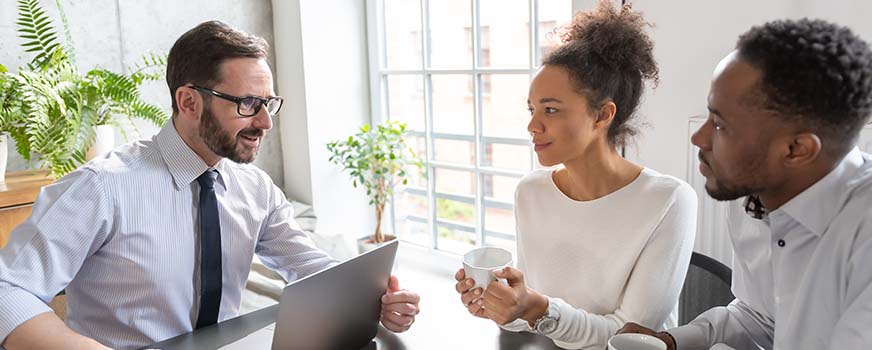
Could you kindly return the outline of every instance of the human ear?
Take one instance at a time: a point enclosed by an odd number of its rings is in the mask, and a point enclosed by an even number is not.
[[[186,86],[182,86],[176,89],[175,94],[176,102],[179,113],[179,115],[188,118],[192,118],[197,121],[200,118],[203,107],[204,100],[200,94],[195,90]]]
[[[806,165],[812,162],[820,155],[822,148],[822,143],[820,137],[813,133],[807,132],[795,135],[788,146],[788,151],[785,160],[787,166],[799,166]]]
[[[594,124],[595,129],[608,128],[613,120],[616,113],[616,106],[613,101],[609,100],[601,105],[597,112],[597,118]]]

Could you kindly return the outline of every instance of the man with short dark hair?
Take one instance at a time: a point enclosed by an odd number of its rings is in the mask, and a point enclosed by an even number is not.
[[[666,342],[669,349],[707,349],[720,343],[739,349],[826,349],[849,350],[872,349],[872,226],[872,158],[855,147],[859,133],[872,111],[872,52],[867,44],[845,27],[819,20],[773,21],[752,29],[740,37],[735,51],[724,58],[715,70],[708,101],[709,119],[692,137],[692,142],[699,147],[700,171],[706,178],[706,191],[716,200],[732,200],[745,197],[744,213],[728,226],[735,252],[733,264],[733,292],[736,298],[729,306],[710,309],[685,326],[658,333],[629,322],[621,331],[653,334]]]
[[[272,74],[267,62],[268,44],[261,38],[242,32],[216,21],[201,23],[178,39],[169,53],[167,75],[173,106],[173,119],[153,138],[122,146],[42,189],[29,218],[12,232],[9,243],[0,253],[0,343],[9,350],[39,348],[137,348],[237,316],[253,255],[290,282],[338,263],[316,247],[293,219],[293,209],[281,191],[264,172],[251,164],[284,99],[274,96]],[[391,276],[387,293],[382,298],[382,325],[400,333],[410,328],[418,311],[419,295],[400,289],[396,278]],[[66,324],[56,317],[45,303],[65,288],[69,303]]]

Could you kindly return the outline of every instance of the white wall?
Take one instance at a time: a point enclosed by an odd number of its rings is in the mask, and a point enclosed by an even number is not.
[[[688,1],[664,0],[634,0],[634,9],[641,11],[649,22],[655,23],[649,31],[655,45],[655,56],[660,69],[660,85],[655,89],[648,88],[639,110],[638,121],[647,124],[641,127],[641,135],[636,139],[637,144],[627,151],[628,157],[658,171],[687,180],[686,151],[689,144],[688,117],[706,113],[706,101],[712,71],[721,58],[734,48],[737,37],[752,26],[771,19],[792,16],[795,12],[795,1],[787,0],[756,1],[752,0],[718,1],[710,0]],[[591,8],[595,0],[575,0],[576,9]]]
[[[645,128],[635,151],[640,162],[662,172],[687,179],[686,150],[689,144],[688,119],[692,115],[707,114],[707,97],[712,71],[721,58],[732,50],[739,35],[755,25],[771,19],[792,16],[793,11],[792,0],[755,1],[751,0],[727,1],[696,1],[640,2],[637,8],[645,13],[647,18],[657,24],[651,33],[655,44],[655,54],[660,67],[661,84],[657,89],[648,91],[640,111],[644,121],[651,124],[650,128]]]
[[[311,199],[318,217],[318,230],[322,232],[339,233],[352,237],[359,237],[371,233],[375,226],[374,209],[370,207],[362,189],[352,187],[350,178],[338,166],[328,163],[327,141],[345,138],[356,131],[359,126],[370,121],[369,111],[368,68],[366,38],[366,21],[364,1],[332,0],[308,1],[291,1],[273,0],[279,93],[293,100],[291,122],[282,129],[284,143],[286,192],[304,199]]]
[[[798,16],[807,17],[819,18],[835,22],[849,27],[868,42],[872,42],[872,20],[869,19],[872,14],[872,1],[864,0],[798,0]]]
[[[62,5],[69,23],[79,67],[83,71],[99,66],[125,73],[127,67],[139,61],[145,52],[167,53],[179,36],[203,21],[215,19],[223,21],[240,29],[263,37],[271,44],[273,32],[271,3],[267,0],[245,1],[223,0],[194,0],[184,1],[162,0],[139,1],[99,0],[79,1],[61,0]],[[17,15],[17,0],[0,0],[0,62],[13,70],[29,61],[32,55],[25,55],[20,46],[21,40],[17,36],[15,22]],[[283,176],[280,134],[272,131],[265,139],[255,164],[265,170],[279,186],[283,186]],[[162,81],[143,86],[143,94],[146,99],[170,112],[170,99],[166,83]],[[54,1],[42,0],[41,4],[54,20],[55,27],[62,33],[62,26]],[[27,165],[10,145],[10,171],[27,169]],[[160,129],[149,122],[136,121],[141,137],[149,137]],[[116,137],[116,144],[126,143],[119,133]],[[281,126],[280,117],[275,126],[277,131]]]
[[[637,138],[637,145],[628,151],[628,157],[656,170],[685,179],[688,175],[686,150],[689,145],[688,118],[694,115],[706,114],[706,100],[712,71],[719,60],[733,48],[739,35],[756,25],[775,19],[809,17],[827,19],[850,27],[867,41],[872,41],[872,22],[868,19],[872,11],[872,1],[864,0],[777,0],[763,1],[745,0],[723,1],[708,0],[690,1],[666,0],[638,0],[633,2],[634,8],[643,12],[646,19],[656,26],[649,31],[655,44],[655,55],[660,68],[660,85],[656,90],[648,89],[639,112],[640,120],[648,124],[642,127],[642,135]],[[592,8],[596,0],[573,0],[575,10]]]

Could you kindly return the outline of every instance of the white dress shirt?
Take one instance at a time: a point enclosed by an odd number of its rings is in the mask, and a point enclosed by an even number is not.
[[[743,206],[733,205],[729,220],[729,230],[735,251],[732,288],[736,298],[729,306],[710,309],[685,326],[669,330],[676,340],[679,350],[707,349],[716,343],[724,343],[737,349],[752,349],[757,348],[785,350],[815,349],[851,350],[872,349],[872,158],[855,148],[826,176],[776,210],[768,213],[758,212],[755,219],[745,214]]]
[[[191,331],[196,323],[199,310],[199,236],[197,208],[199,188],[196,178],[210,167],[182,141],[171,120],[154,138],[119,147],[104,157],[94,160],[41,190],[30,217],[13,231],[7,246],[0,251],[0,344],[19,325],[39,314],[52,311],[45,303],[65,288],[68,299],[67,327],[113,348],[136,348]],[[219,321],[237,316],[253,255],[257,254],[265,265],[292,281],[335,264],[334,260],[318,249],[294,221],[292,207],[281,191],[264,172],[254,166],[223,159],[214,168],[220,173],[215,188],[218,204],[221,233],[223,285]]]
[[[676,325],[676,307],[692,252],[696,226],[697,198],[694,190],[683,181],[646,168],[633,182],[606,196],[590,201],[575,201],[563,194],[554,183],[551,170],[540,170],[532,173],[522,180],[517,189],[515,210],[517,221],[518,268],[525,273],[525,281],[530,288],[549,297],[549,303],[557,306],[559,317],[556,329],[546,335],[562,348],[605,349],[607,340],[625,323],[631,321],[659,329]],[[519,319],[503,328],[514,331],[529,330],[529,323]]]

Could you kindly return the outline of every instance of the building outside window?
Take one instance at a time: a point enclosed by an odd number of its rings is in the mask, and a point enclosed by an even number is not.
[[[514,250],[515,230],[513,211],[514,190],[521,177],[538,166],[531,146],[527,128],[529,117],[526,101],[529,82],[543,55],[556,47],[558,39],[551,33],[555,27],[571,20],[572,10],[571,0],[370,0],[368,7],[372,111],[375,122],[391,119],[407,123],[413,132],[409,142],[426,161],[428,178],[416,177],[405,186],[396,189],[387,227],[404,241],[452,253],[462,253],[475,246],[494,245]]]

